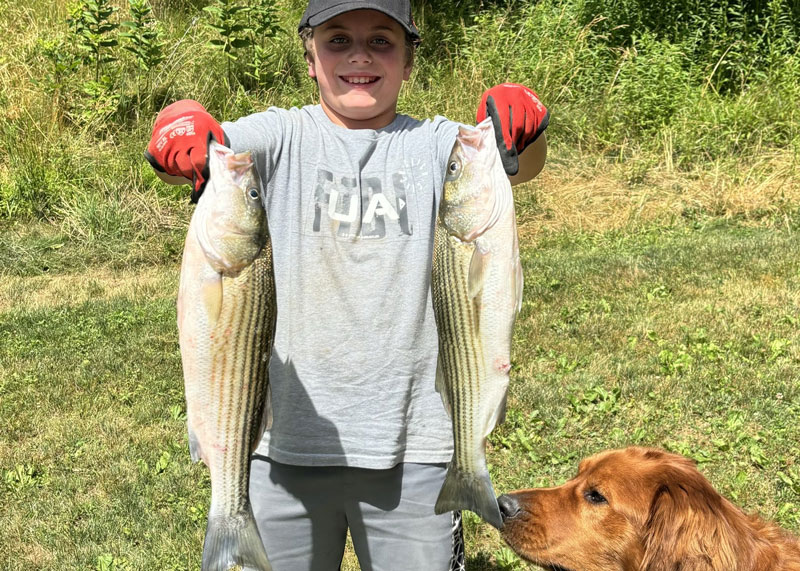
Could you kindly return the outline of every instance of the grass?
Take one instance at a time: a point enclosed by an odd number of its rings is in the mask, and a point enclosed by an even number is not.
[[[105,553],[122,554],[131,569],[170,568],[172,562],[188,561],[195,545],[202,540],[206,471],[181,460],[186,450],[179,356],[174,331],[174,271],[162,271],[147,275],[61,275],[58,279],[10,278],[3,281],[2,358],[2,446],[3,502],[9,509],[3,523],[3,569],[93,569]],[[27,303],[8,299],[9,287],[28,290]]]
[[[555,228],[547,213],[540,210],[524,226],[540,220],[551,228],[523,234],[522,251],[526,282],[524,307],[515,332],[514,363],[507,421],[491,437],[489,459],[496,490],[559,484],[574,475],[579,458],[604,448],[636,444],[661,446],[693,457],[718,489],[749,511],[757,511],[794,531],[800,531],[800,444],[797,431],[800,395],[796,372],[800,355],[800,238],[782,214],[756,220],[719,218],[588,231]],[[35,228],[9,231],[0,269],[0,500],[7,508],[0,534],[2,569],[198,569],[209,493],[207,470],[189,461],[175,320],[178,256],[122,256],[127,262],[98,263],[99,254],[57,233]],[[470,570],[525,569],[505,547],[494,530],[469,513],[465,521]],[[531,198],[543,193],[539,182],[518,192],[520,211],[537,212]],[[350,551],[344,569],[358,569]],[[35,259],[52,268],[43,274]],[[23,261],[18,267],[9,248]]]

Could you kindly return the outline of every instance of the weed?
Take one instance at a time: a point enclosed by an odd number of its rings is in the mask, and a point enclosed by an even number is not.
[[[123,47],[134,55],[138,69],[148,74],[165,59],[163,35],[152,15],[152,10],[148,0],[129,0],[129,6],[132,20],[122,22],[122,26],[128,28],[127,32],[119,35],[128,41]],[[149,87],[149,83],[145,87],[146,91]]]
[[[166,57],[164,49],[166,43],[163,39],[163,32],[153,16],[149,0],[129,0],[129,5],[131,20],[123,21],[122,26],[128,29],[119,35],[127,41],[122,47],[133,55],[136,63],[137,74],[135,103],[137,110],[142,105],[143,93],[149,95],[151,84],[151,78],[156,67],[163,62]],[[144,85],[141,85],[142,73],[145,78]]]
[[[20,495],[30,490],[43,487],[46,485],[49,479],[47,473],[38,468],[28,464],[18,464],[14,468],[2,471],[2,480],[7,490],[15,495]]]
[[[154,464],[153,471],[158,474],[163,473],[167,469],[171,462],[172,458],[171,454],[167,451],[162,451],[157,462]]]
[[[123,557],[116,557],[111,554],[104,554],[97,557],[96,563],[94,567],[95,571],[126,571],[130,568],[127,560]]]
[[[181,405],[170,405],[169,410],[170,418],[175,421],[181,422],[185,422],[187,418],[186,413],[184,409]]]
[[[47,94],[52,97],[52,113],[51,117],[53,121],[59,121],[63,119],[74,84],[74,74],[79,70],[80,60],[74,52],[63,34],[52,38],[38,39],[38,51],[47,62],[41,77],[34,80],[43,90]]]
[[[800,496],[800,469],[795,467],[791,467],[783,471],[778,471],[777,474],[778,479],[792,491],[795,495]]]
[[[498,571],[518,571],[524,569],[523,565],[513,551],[506,547],[504,547],[494,552],[494,555]]]
[[[234,87],[234,80],[232,62],[238,59],[237,52],[248,46],[249,42],[247,36],[247,26],[244,20],[247,10],[246,6],[234,0],[214,0],[214,2],[203,9],[214,18],[205,23],[209,28],[217,32],[218,36],[209,40],[208,44],[218,49],[223,53],[227,74],[228,86]]]
[[[102,64],[113,62],[116,58],[110,49],[118,45],[118,40],[111,34],[117,30],[118,24],[111,19],[118,9],[107,0],[83,0],[72,7],[68,22],[80,49],[84,55],[84,61],[94,65],[94,81],[99,83]]]
[[[569,400],[575,412],[582,415],[598,414],[605,415],[614,413],[618,407],[618,403],[621,391],[617,386],[610,391],[603,387],[598,385],[569,395]]]

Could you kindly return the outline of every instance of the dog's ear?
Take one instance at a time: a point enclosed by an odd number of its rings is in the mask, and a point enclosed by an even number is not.
[[[738,568],[735,544],[735,535],[731,527],[731,518],[737,517],[731,513],[732,508],[687,459],[681,457],[680,461],[667,461],[652,474],[653,494],[648,516],[643,535],[645,552],[641,568],[645,571],[670,571],[677,569],[692,571],[729,570]]]

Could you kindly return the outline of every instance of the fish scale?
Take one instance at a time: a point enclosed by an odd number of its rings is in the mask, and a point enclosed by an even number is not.
[[[436,386],[451,417],[454,443],[454,453],[435,507],[436,513],[469,508],[495,527],[502,528],[502,521],[486,463],[485,450],[487,437],[504,415],[513,325],[520,306],[522,291],[522,278],[511,187],[500,160],[490,119],[474,128],[461,127],[448,163],[448,172],[437,215],[432,268],[432,294],[439,341],[439,357]]]

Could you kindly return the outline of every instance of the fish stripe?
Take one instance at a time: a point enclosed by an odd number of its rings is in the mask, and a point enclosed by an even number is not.
[[[457,442],[455,462],[460,466],[471,467],[478,460],[470,443],[475,441],[478,418],[471,414],[480,398],[480,381],[485,375],[481,337],[476,327],[478,321],[476,313],[478,307],[470,297],[468,290],[468,278],[473,246],[466,245],[449,236],[439,227],[435,246],[433,280],[435,302],[440,339],[445,340],[440,345],[442,364],[446,379],[447,397],[452,410],[454,438]]]
[[[219,406],[215,432],[221,440],[217,441],[218,449],[212,450],[217,461],[211,461],[212,480],[220,485],[211,487],[218,497],[212,499],[212,510],[220,510],[226,513],[236,513],[245,508],[248,469],[240,464],[249,461],[249,454],[260,425],[259,419],[263,411],[256,412],[256,406],[261,405],[266,387],[266,363],[262,355],[271,344],[275,312],[270,302],[274,297],[274,284],[271,278],[271,252],[266,247],[263,256],[242,271],[237,277],[223,277],[223,303],[214,333],[212,390],[217,393]],[[242,378],[242,384],[229,381]],[[223,475],[233,476],[226,479]]]

